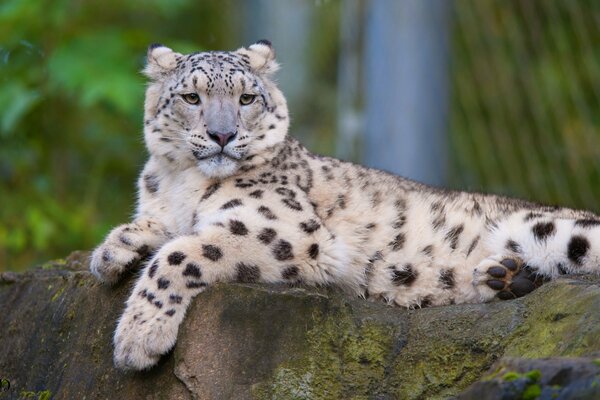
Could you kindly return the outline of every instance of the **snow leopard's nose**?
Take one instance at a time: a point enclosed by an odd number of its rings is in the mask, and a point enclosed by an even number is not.
[[[207,135],[208,133],[209,138],[218,144],[223,148],[235,138],[237,134],[237,130],[236,132],[228,132],[222,133],[224,132],[213,131],[207,130]]]

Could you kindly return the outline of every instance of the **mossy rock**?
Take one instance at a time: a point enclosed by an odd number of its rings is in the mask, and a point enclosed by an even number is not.
[[[124,373],[115,369],[112,363],[112,333],[133,281],[131,276],[114,289],[100,285],[88,272],[88,253],[75,253],[66,259],[23,274],[0,273],[0,345],[4,352],[0,360],[0,377],[10,381],[10,389],[0,394],[0,398],[24,398],[25,394],[44,398],[252,399],[432,399],[453,397],[481,378],[492,365],[504,356],[533,358],[548,357],[591,356],[590,366],[600,357],[600,288],[597,280],[562,279],[549,283],[527,297],[513,301],[407,310],[348,297],[334,289],[313,289],[241,284],[216,285],[196,298],[181,329],[177,346],[150,372]]]
[[[572,400],[595,400],[600,399],[600,367],[594,359],[581,357],[571,358],[566,357],[537,359],[513,358],[508,357],[501,360],[494,365],[488,374],[457,397],[457,400],[500,400],[507,399],[524,400],[549,399]]]

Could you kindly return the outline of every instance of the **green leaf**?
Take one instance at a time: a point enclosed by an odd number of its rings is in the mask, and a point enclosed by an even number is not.
[[[66,42],[56,49],[50,57],[48,67],[50,83],[60,90],[65,90],[77,99],[80,104],[85,107],[91,107],[101,103],[105,103],[126,114],[135,113],[142,103],[144,87],[142,78],[136,71],[140,68],[136,64],[136,50],[132,49],[120,33],[112,30],[106,30],[84,34]]]
[[[26,88],[21,82],[13,82],[2,85],[2,89],[0,92],[0,133],[4,136],[13,131],[16,126],[19,122],[39,101],[41,97],[37,91]]]

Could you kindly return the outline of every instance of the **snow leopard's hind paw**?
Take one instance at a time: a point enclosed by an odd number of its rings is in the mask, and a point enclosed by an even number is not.
[[[541,285],[549,279],[537,273],[524,263],[520,258],[510,257],[489,257],[482,261],[477,267],[474,272],[474,283],[482,296],[488,299],[494,296],[502,300],[508,300],[524,296],[541,286]]]

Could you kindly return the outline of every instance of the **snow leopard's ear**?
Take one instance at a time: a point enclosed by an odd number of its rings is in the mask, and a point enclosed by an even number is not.
[[[169,48],[160,44],[153,44],[149,46],[147,53],[147,61],[143,73],[152,80],[160,80],[174,70],[177,65],[177,61],[182,55],[173,51]]]
[[[279,65],[275,59],[275,52],[270,41],[263,39],[247,47],[240,48],[236,52],[247,60],[252,71],[258,74],[271,75],[279,69]]]

